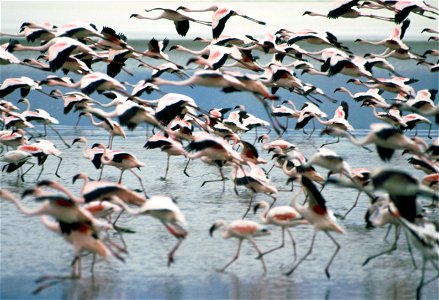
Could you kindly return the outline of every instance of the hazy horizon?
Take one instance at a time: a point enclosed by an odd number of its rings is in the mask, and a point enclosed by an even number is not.
[[[118,32],[122,32],[130,39],[166,38],[173,39],[183,38],[176,34],[173,22],[168,20],[151,20],[129,19],[130,14],[136,13],[151,16],[157,16],[160,12],[147,12],[143,10],[158,7],[175,9],[181,5],[199,9],[204,8],[214,3],[223,3],[256,19],[265,21],[267,25],[263,26],[242,18],[234,17],[229,20],[223,34],[247,34],[260,38],[266,33],[273,33],[282,28],[297,30],[309,28],[330,31],[343,41],[358,37],[367,38],[383,38],[389,35],[395,23],[366,18],[358,19],[329,19],[321,17],[301,16],[307,10],[325,14],[333,7],[335,1],[258,1],[254,2],[234,1],[212,2],[208,1],[127,1],[122,3],[118,1],[17,1],[1,1],[1,32],[8,33],[18,33],[21,24],[26,21],[35,23],[48,22],[59,26],[74,21],[81,21],[94,23],[100,31],[104,25],[114,28]],[[428,34],[421,34],[422,29],[428,27],[437,27],[437,22],[423,17],[411,14],[410,18],[412,22],[406,34],[405,40],[427,40]],[[198,36],[211,38],[211,31],[209,27],[199,24],[191,23],[189,31],[185,39],[192,39]],[[196,19],[210,21],[212,12],[185,13]],[[379,10],[375,11],[369,10],[368,12],[382,16],[393,17],[392,12]],[[96,12],[103,9],[102,15]]]

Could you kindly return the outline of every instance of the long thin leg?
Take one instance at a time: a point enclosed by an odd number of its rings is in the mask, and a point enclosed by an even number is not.
[[[317,231],[314,231],[311,244],[309,249],[305,255],[303,256],[293,268],[284,275],[288,276],[291,275],[297,268],[312,252],[313,247],[315,240],[315,236],[316,238]]]
[[[120,184],[121,183],[123,174],[125,170],[123,169],[122,168],[118,182]]]
[[[62,178],[61,177],[58,173],[58,171],[62,162],[63,158],[59,156],[56,156],[59,158],[59,162],[56,169],[55,174],[58,178]]]
[[[293,261],[294,263],[297,259],[296,245],[295,241],[291,232],[287,227],[286,230],[290,237],[292,244],[294,255],[294,261]]]
[[[169,168],[170,156],[169,154],[167,158],[167,163],[164,177],[160,178],[163,180],[166,180]]]
[[[320,146],[320,148],[324,147],[324,146],[332,144],[339,143],[340,139],[340,137],[337,137],[337,140],[332,142],[325,143]]]
[[[273,163],[272,165],[268,171],[268,172],[265,173],[267,174],[268,176],[270,172],[271,172],[275,165]]]
[[[146,195],[146,191],[142,181],[141,177],[137,174],[131,169],[128,170],[138,179],[141,186],[143,190],[145,197],[145,198],[149,198],[147,194]],[[121,176],[122,178],[122,173]]]
[[[421,280],[416,290],[416,298],[419,299],[420,299],[421,294],[421,290],[424,285],[425,268],[426,264],[426,261],[423,257],[422,267],[422,271]]]
[[[41,176],[44,170],[44,164],[42,164],[41,167],[41,169],[36,179],[36,181],[39,181],[39,179]]]
[[[63,143],[67,148],[71,148],[71,144],[70,146],[63,138],[60,134],[53,126],[49,125],[48,125],[58,136]],[[77,126],[79,122],[79,118],[78,117],[78,121],[75,127]]]
[[[394,226],[391,224],[389,224],[388,228],[384,237],[384,240],[387,241],[387,238],[391,230],[391,228]]]
[[[188,159],[188,160],[183,172],[187,177],[191,177],[190,176],[187,172],[187,170],[189,163],[191,160],[192,159]]]
[[[247,239],[250,241],[257,252],[258,254],[258,258],[259,256],[263,267],[264,273],[268,272],[267,271],[267,270],[264,259],[263,258],[262,253],[259,249],[255,242],[254,242],[252,238],[248,237]]]
[[[363,266],[365,266],[369,261],[378,257],[385,254],[389,254],[395,250],[397,249],[397,242],[399,238],[399,225],[395,230],[395,239],[390,249],[383,251],[377,254],[371,256],[366,259],[362,265]]]
[[[325,273],[328,279],[330,279],[330,277],[329,268],[332,263],[332,262],[339,251],[341,247],[339,244],[332,236],[328,231],[324,231],[329,238],[333,241],[337,248],[336,249],[330,260],[327,265],[325,269]]]
[[[412,263],[414,267],[414,269],[417,269],[416,261],[415,260],[412,249],[411,244],[409,239],[408,234],[404,229],[403,231],[405,235],[408,248],[408,250],[410,254]]]
[[[356,198],[354,203],[352,207],[342,216],[342,219],[345,219],[348,214],[355,208],[358,202],[360,194],[361,194],[361,191],[359,191]]]
[[[315,125],[314,117],[312,120],[313,128],[311,132],[312,133],[309,133],[308,139],[311,139],[312,136],[315,131],[316,128]]]
[[[104,164],[103,166],[102,164],[100,170],[101,168],[101,170],[99,174],[99,176],[98,180],[101,180],[103,175]]]
[[[30,162],[26,162],[30,164],[31,164],[31,168],[30,166],[23,174],[22,172],[21,179],[24,183],[24,175],[26,175],[35,165],[35,163]]]
[[[222,169],[222,167],[219,167],[219,170],[221,178],[219,179],[211,180],[207,180],[202,183],[201,186],[202,188],[206,183],[217,182],[222,181],[223,183],[223,193],[225,190],[225,182],[227,179],[226,177],[225,179]]]
[[[271,209],[277,200],[277,198],[276,197],[272,195],[267,195],[270,196],[273,200],[269,208]]]
[[[242,218],[243,219],[245,219],[246,216],[250,210],[252,206],[252,202],[255,194],[256,193],[252,192],[251,197],[249,203],[249,205],[245,213]]]
[[[265,255],[282,248],[284,247],[285,235],[285,230],[286,229],[282,228],[282,241],[281,245],[266,251],[260,254],[256,257],[256,259],[260,259],[261,258]]]
[[[174,261],[174,255],[177,250],[183,241],[183,239],[182,238],[178,238],[178,242],[177,243],[169,253],[168,256],[168,261],[167,266],[169,267]]]
[[[220,272],[224,272],[227,267],[228,267],[235,261],[239,258],[240,250],[243,240],[241,239],[240,238],[237,251],[235,255],[230,262],[225,265],[221,270],[220,268]]]

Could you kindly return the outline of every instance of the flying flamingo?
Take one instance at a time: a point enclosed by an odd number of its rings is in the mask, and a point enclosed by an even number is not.
[[[254,214],[260,208],[264,209],[261,215],[261,220],[263,224],[270,224],[281,227],[282,231],[282,241],[281,245],[272,249],[266,251],[261,254],[256,258],[260,258],[265,255],[272,252],[284,247],[285,241],[285,232],[286,230],[292,242],[294,253],[294,262],[297,258],[296,251],[296,244],[292,234],[289,228],[297,226],[303,224],[308,224],[308,221],[304,220],[301,216],[293,207],[289,206],[278,206],[270,208],[269,204],[265,201],[259,201],[254,207]]]
[[[345,233],[344,229],[339,226],[336,222],[336,220],[332,212],[326,206],[326,201],[308,177],[302,176],[301,181],[302,187],[305,191],[308,198],[308,205],[307,207],[297,204],[295,196],[293,199],[293,206],[300,214],[307,221],[314,226],[314,232],[309,250],[307,252],[290,271],[286,273],[287,276],[291,275],[304,260],[311,254],[317,232],[321,230],[329,237],[336,246],[336,250],[329,261],[325,269],[326,276],[330,279],[329,267],[340,249],[339,243],[334,239],[330,233],[331,230],[337,233]]]
[[[239,16],[254,22],[258,24],[265,25],[266,23],[262,21],[257,20],[246,15],[238,11],[214,4],[214,5],[208,7],[204,9],[190,9],[186,7],[182,6],[178,7],[177,10],[182,10],[186,12],[198,12],[213,11],[212,22],[212,35],[214,39],[219,38],[225,27],[225,25],[228,19],[233,16]]]
[[[189,29],[190,23],[189,21],[204,25],[211,26],[211,23],[209,22],[197,20],[182,14],[178,12],[178,8],[177,10],[168,9],[164,8],[153,8],[149,10],[145,9],[146,12],[157,11],[162,11],[158,16],[150,17],[138,14],[132,14],[129,18],[145,19],[154,20],[163,19],[167,19],[173,21],[178,34],[185,37]]]
[[[243,240],[245,239],[249,241],[257,251],[258,255],[262,255],[262,253],[257,246],[253,239],[255,237],[267,235],[272,233],[267,229],[261,225],[253,221],[245,220],[239,220],[233,221],[228,224],[226,224],[224,220],[218,220],[210,227],[209,232],[210,236],[212,237],[215,230],[223,226],[222,234],[223,238],[227,239],[231,237],[237,238],[239,241],[238,248],[236,253],[232,260],[226,264],[223,268],[218,271],[224,272],[226,268],[239,258],[240,250]],[[267,270],[263,257],[261,256],[260,258],[263,268],[265,274]]]

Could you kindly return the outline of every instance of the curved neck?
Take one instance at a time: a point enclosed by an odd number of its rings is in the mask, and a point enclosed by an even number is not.
[[[34,209],[28,208],[23,205],[21,201],[15,198],[11,198],[10,200],[12,201],[21,212],[28,216],[37,216],[43,214],[45,210],[46,204],[44,204],[39,207]]]
[[[289,161],[287,160],[289,159],[285,159],[285,160],[282,166],[282,169],[285,174],[291,177],[293,177],[298,173],[295,171],[295,167],[292,168],[288,170],[288,166],[287,166]]]

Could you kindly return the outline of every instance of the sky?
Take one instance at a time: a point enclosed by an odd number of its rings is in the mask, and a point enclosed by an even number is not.
[[[158,12],[145,12],[144,10],[158,7],[175,9],[181,5],[193,8],[204,8],[214,3],[222,3],[234,9],[242,12],[252,17],[267,22],[266,26],[259,25],[243,18],[233,17],[228,22],[223,34],[234,34],[235,30],[241,33],[244,32],[257,38],[262,38],[265,33],[273,33],[282,28],[297,30],[310,28],[330,31],[342,40],[349,40],[358,36],[372,38],[386,38],[395,24],[388,22],[366,18],[361,20],[355,19],[332,20],[320,17],[302,16],[303,12],[307,10],[326,14],[333,6],[336,1],[228,1],[224,2],[202,1],[58,1],[7,1],[1,0],[1,24],[0,31],[7,33],[17,33],[21,24],[25,21],[34,22],[48,22],[59,25],[75,21],[81,21],[93,23],[100,29],[104,26],[112,27],[118,32],[122,32],[130,39],[148,39],[152,36],[161,39],[166,37],[170,39],[181,38],[177,35],[172,21],[166,20],[148,20],[130,19],[129,16],[134,13],[156,16]],[[411,16],[412,23],[406,34],[406,40],[424,40],[428,37],[420,32],[426,27],[437,27],[437,22],[418,16]],[[210,28],[202,25],[192,23],[186,38],[194,38],[198,36],[210,38],[211,34]],[[211,11],[202,13],[185,13],[192,17],[207,21],[211,18]],[[391,17],[392,13],[388,11],[369,11],[379,15]]]

